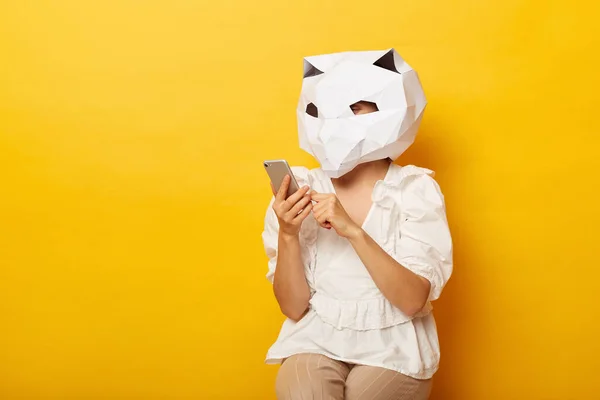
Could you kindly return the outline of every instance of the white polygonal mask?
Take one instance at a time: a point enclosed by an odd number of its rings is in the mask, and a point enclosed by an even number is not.
[[[297,111],[300,147],[315,157],[319,162],[323,171],[331,178],[338,178],[362,163],[388,158],[395,160],[413,143],[426,105],[426,100],[417,74],[400,56],[394,49],[379,51],[345,52],[305,57],[304,62],[304,77]],[[350,106],[360,101],[375,103],[379,111],[355,116]]]

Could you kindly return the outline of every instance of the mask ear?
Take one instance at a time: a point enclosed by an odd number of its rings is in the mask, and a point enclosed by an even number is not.
[[[303,78],[305,78],[323,74],[323,71],[321,71],[315,67],[309,62],[305,59],[304,60],[304,71]]]
[[[396,67],[394,59],[394,50],[392,49],[372,64],[374,65],[392,72],[399,73]]]

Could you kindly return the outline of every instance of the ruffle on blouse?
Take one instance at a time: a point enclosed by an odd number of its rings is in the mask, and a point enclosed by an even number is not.
[[[395,255],[396,245],[400,238],[395,230],[395,222],[400,218],[400,207],[401,189],[407,178],[414,177],[421,175],[434,175],[433,171],[411,165],[401,167],[394,165],[389,166],[392,170],[385,180],[381,180],[376,183],[373,190],[372,199],[373,205],[387,211],[379,213],[381,219],[377,224],[379,230],[377,238],[381,239],[381,245],[384,250],[393,256]]]
[[[381,329],[407,322],[413,318],[425,316],[430,312],[432,308],[430,304],[413,317],[407,316],[394,306],[384,297],[380,297],[368,299],[350,300],[340,300],[332,298],[319,292],[315,292],[310,301],[311,307],[324,322],[338,329],[368,330],[375,329]]]
[[[394,165],[389,166],[393,169],[385,180],[379,180],[375,185],[372,196],[372,200],[375,205],[388,209],[392,209],[398,203],[399,191],[406,178],[423,175],[433,176],[434,172],[428,169],[410,165],[403,167],[401,167]]]

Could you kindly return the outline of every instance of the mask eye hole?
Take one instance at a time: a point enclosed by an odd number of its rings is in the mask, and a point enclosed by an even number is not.
[[[358,102],[351,105],[350,106],[351,111],[356,115],[365,114],[371,113],[379,111],[377,104],[373,102],[365,101],[364,100]]]
[[[315,118],[318,118],[318,111],[317,107],[313,103],[309,103],[306,107],[306,113],[311,116]]]

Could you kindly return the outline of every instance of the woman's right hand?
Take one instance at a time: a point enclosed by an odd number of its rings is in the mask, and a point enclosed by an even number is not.
[[[298,235],[303,221],[310,213],[312,209],[311,197],[308,193],[309,187],[305,186],[301,188],[293,194],[287,200],[285,197],[287,193],[291,179],[289,175],[286,175],[277,193],[271,183],[271,186],[275,199],[272,206],[279,220],[279,224],[280,234],[291,236]]]

